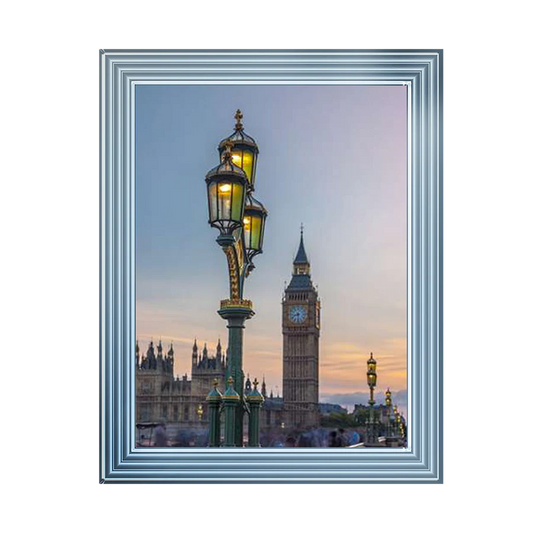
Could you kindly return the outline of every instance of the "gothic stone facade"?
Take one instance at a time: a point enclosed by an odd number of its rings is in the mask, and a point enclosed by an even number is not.
[[[226,364],[227,356],[223,352],[219,340],[214,357],[208,354],[207,346],[199,353],[196,341],[193,346],[191,361],[192,371],[190,377],[186,374],[181,377],[174,377],[174,350],[172,345],[164,356],[161,340],[156,348],[151,342],[145,355],[140,356],[138,343],[136,349],[136,422],[141,423],[151,423],[163,421],[176,428],[207,428],[208,414],[206,396],[213,386],[213,382],[216,378],[222,391],[226,380]],[[275,398],[271,392],[267,395],[265,380],[263,376],[261,391],[265,399],[265,403],[261,412],[261,429],[282,428],[283,419],[283,401],[279,396]],[[246,381],[245,393],[251,391],[251,382],[249,376]],[[197,409],[201,404],[203,413],[201,419]]]
[[[161,340],[157,347],[157,355],[155,354],[153,342],[151,342],[145,356],[139,357],[139,347],[136,348],[136,422],[154,422],[163,421],[173,423],[179,426],[188,426],[205,423],[207,419],[206,395],[212,387],[214,379],[218,379],[219,383],[224,383],[226,368],[226,360],[219,341],[216,350],[215,356],[209,356],[206,345],[200,355],[195,340],[192,352],[192,371],[190,380],[186,373],[181,377],[174,377],[174,352],[172,344],[164,357]],[[197,410],[202,404],[203,414],[201,420]]]

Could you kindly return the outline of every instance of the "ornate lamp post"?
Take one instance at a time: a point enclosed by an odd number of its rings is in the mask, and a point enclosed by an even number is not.
[[[208,172],[206,176],[209,216],[209,224],[219,230],[217,242],[222,248],[226,256],[228,265],[230,297],[220,302],[219,315],[228,322],[229,335],[228,342],[228,376],[227,389],[221,399],[225,415],[225,439],[224,446],[243,446],[243,419],[245,411],[250,412],[244,393],[243,352],[243,338],[244,322],[253,316],[252,302],[243,298],[244,281],[253,269],[253,258],[262,252],[264,230],[267,212],[263,205],[250,194],[254,190],[257,161],[259,150],[254,139],[244,133],[242,122],[243,115],[238,109],[235,115],[236,123],[234,132],[220,143],[218,148],[221,159],[220,164]],[[218,417],[218,410],[214,408],[219,400],[213,400],[213,409],[210,409],[210,415]],[[210,424],[210,433],[218,430]],[[210,435],[210,443],[217,440]]]
[[[209,447],[220,447],[220,410],[222,402],[222,396],[220,392],[217,388],[218,380],[214,378],[213,384],[213,388],[207,396],[208,409],[209,413],[208,417],[209,421]]]
[[[396,421],[398,429],[398,435],[402,441],[405,439],[405,427],[404,420],[400,412],[398,410],[396,416]]]
[[[385,393],[385,403],[387,410],[387,416],[386,421],[387,419],[386,428],[386,436],[391,438],[392,434],[392,419],[391,421],[392,413],[392,395],[389,387]]]
[[[394,423],[393,421],[394,426],[393,431],[394,429],[394,435],[397,436],[399,435],[399,425],[400,417],[397,405],[394,405],[393,410],[393,417]]]
[[[369,412],[366,443],[369,445],[374,445],[378,442],[374,409],[375,400],[374,399],[374,391],[377,381],[377,375],[376,370],[377,366],[377,362],[373,357],[373,352],[367,362],[367,383],[370,389],[369,406]]]
[[[248,445],[251,447],[260,447],[259,436],[259,410],[264,401],[264,398],[257,388],[259,382],[255,377],[253,384],[253,389],[246,397],[250,411],[249,424],[249,436]]]

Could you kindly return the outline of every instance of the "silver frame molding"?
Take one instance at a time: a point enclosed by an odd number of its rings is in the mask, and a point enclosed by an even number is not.
[[[259,483],[442,483],[442,88],[443,50],[100,50],[100,111],[101,251],[100,420],[100,483],[215,483],[220,482]],[[408,89],[408,279],[408,448],[404,449],[206,449],[135,449],[135,399],[135,302],[135,87],[140,84],[321,84],[406,85]]]

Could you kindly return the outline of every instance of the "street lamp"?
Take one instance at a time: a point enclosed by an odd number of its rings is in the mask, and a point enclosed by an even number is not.
[[[400,413],[397,410],[395,417],[396,417],[396,421],[398,436],[401,438],[405,437],[404,436],[404,431]]]
[[[387,410],[387,415],[386,421],[387,419],[386,430],[386,436],[391,438],[392,434],[391,420],[392,412],[392,394],[389,387],[387,390],[385,393],[385,403]]]
[[[267,212],[262,203],[257,200],[250,194],[246,198],[243,222],[244,243],[248,259],[250,263],[254,256],[262,253],[262,249]]]
[[[231,142],[226,141],[222,162],[207,173],[205,180],[207,185],[209,220],[210,225],[220,230],[219,240],[221,245],[235,243],[234,231],[241,227],[244,213],[245,197],[247,189],[247,180],[244,172],[232,163],[231,154]]]
[[[231,152],[232,156],[232,162],[245,172],[247,178],[249,183],[249,189],[251,193],[254,190],[256,173],[257,159],[259,153],[259,149],[255,140],[244,132],[242,121],[243,115],[239,108],[234,115],[236,122],[233,133],[219,143],[218,149],[222,160],[225,149],[225,143],[229,140],[232,144]]]
[[[376,444],[378,440],[376,433],[374,411],[374,406],[375,402],[374,397],[374,391],[377,381],[377,374],[376,370],[377,366],[377,361],[373,358],[373,354],[371,351],[370,357],[367,361],[367,383],[370,389],[369,406],[369,412],[367,434],[367,444],[372,445]]]
[[[400,439],[404,440],[406,431],[404,419],[399,411],[397,411],[396,418],[396,420],[398,428],[398,436],[399,434]]]
[[[399,424],[398,426],[399,418],[399,413],[397,405],[394,405],[393,410],[394,430],[395,436],[398,436],[399,434]]]
[[[219,230],[217,241],[226,255],[229,273],[230,298],[220,301],[219,315],[228,322],[228,348],[227,387],[223,395],[219,395],[215,385],[208,398],[210,409],[210,446],[219,446],[220,424],[220,414],[223,409],[225,419],[224,446],[243,446],[243,420],[245,412],[249,413],[249,427],[254,427],[254,437],[252,445],[258,445],[259,409],[263,397],[259,393],[260,399],[255,393],[250,396],[244,395],[243,350],[243,338],[244,322],[253,316],[252,302],[243,298],[245,279],[254,268],[253,258],[262,252],[265,223],[267,212],[263,204],[251,196],[255,183],[256,168],[259,149],[254,139],[244,133],[242,123],[243,113],[238,109],[235,115],[236,123],[234,133],[219,143],[220,164],[207,173],[206,178],[209,218],[209,224]]]

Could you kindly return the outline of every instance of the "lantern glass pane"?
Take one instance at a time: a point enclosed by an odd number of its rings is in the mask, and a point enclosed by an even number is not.
[[[252,175],[254,178],[255,181],[255,176],[257,164],[257,155],[259,154],[255,154],[253,157],[253,164]]]
[[[209,213],[209,221],[212,222],[217,219],[217,183],[211,183],[208,188]]]
[[[240,239],[241,235],[242,229],[241,227],[238,227],[234,229],[232,233],[235,238],[236,241]]]
[[[251,236],[252,222],[252,218],[249,214],[245,214],[243,220],[244,240],[244,244],[246,249],[250,249]]]
[[[258,251],[260,250],[260,245],[259,241],[261,229],[261,216],[257,214],[251,217],[251,236],[250,249]]]
[[[259,245],[262,250],[263,245],[264,233],[265,230],[266,216],[263,216],[262,220],[261,229],[261,233],[259,241]]]
[[[244,186],[240,183],[233,183],[233,194],[232,207],[231,220],[238,222],[241,220],[244,201]]]
[[[252,152],[248,151],[243,151],[242,165],[241,167],[246,174],[249,182],[252,183],[253,174],[253,170],[254,156]]]
[[[232,150],[232,163],[242,169],[243,167],[243,152],[240,150]]]
[[[230,220],[231,208],[232,184],[227,182],[220,182],[217,184],[218,192],[218,220]]]

